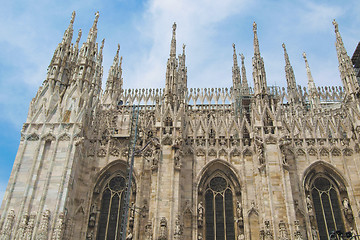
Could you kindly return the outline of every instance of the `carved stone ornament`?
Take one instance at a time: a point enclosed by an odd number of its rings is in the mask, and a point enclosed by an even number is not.
[[[174,239],[179,240],[181,239],[181,235],[183,234],[183,227],[180,222],[180,216],[178,215],[175,222],[174,238]]]
[[[26,140],[27,139],[29,141],[38,141],[39,140],[39,136],[37,134],[33,133],[31,135],[27,136]]]
[[[24,237],[23,239],[27,240],[31,240],[32,239],[32,235],[35,222],[36,214],[37,213],[32,213],[30,216],[28,223],[28,224],[25,230]]]
[[[306,154],[304,150],[302,149],[298,149],[297,151],[297,155],[300,156],[305,156]]]
[[[40,225],[38,231],[36,235],[36,240],[44,240],[48,239],[49,222],[50,212],[49,210],[46,210],[42,215],[40,222]]]
[[[150,220],[149,220],[145,227],[145,239],[148,240],[152,240],[153,238],[152,228],[152,224]]]
[[[60,213],[56,222],[56,223],[52,237],[52,240],[61,240],[63,236],[64,229],[65,223],[65,215],[64,213]]]
[[[279,240],[286,240],[290,239],[288,237],[288,235],[285,222],[281,220],[279,224],[279,231],[280,235]]]
[[[106,150],[105,149],[101,149],[99,150],[97,155],[99,156],[97,157],[105,157],[106,155]]]
[[[197,212],[198,218],[197,216],[198,222],[198,227],[201,228],[203,227],[204,209],[202,201],[200,201],[197,208]]]
[[[59,141],[70,141],[70,136],[67,134],[63,134],[63,135],[59,137]]]
[[[295,238],[293,239],[298,240],[303,240],[303,239],[300,229],[299,221],[297,220],[295,220],[294,225],[295,226],[294,235]]]
[[[168,236],[167,221],[165,217],[162,217],[160,221],[160,225],[159,234],[158,240],[166,240],[168,239],[167,234]]]
[[[273,240],[273,234],[270,227],[270,221],[266,220],[268,221],[265,221],[265,240]]]
[[[14,222],[15,214],[14,210],[10,210],[8,214],[2,229],[0,233],[0,239],[5,240],[10,240],[10,236],[12,232],[12,227]]]
[[[332,153],[332,156],[341,156],[341,153],[339,149],[335,148],[334,148],[331,153]]]
[[[205,152],[204,149],[200,148],[199,147],[196,151],[196,155],[199,156],[205,156]]]
[[[25,230],[28,223],[29,217],[29,216],[26,212],[23,216],[18,229],[17,230],[15,236],[15,240],[22,240],[24,236]]]

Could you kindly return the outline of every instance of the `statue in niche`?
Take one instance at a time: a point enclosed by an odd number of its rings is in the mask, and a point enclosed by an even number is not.
[[[175,222],[175,226],[174,237],[175,235],[176,239],[180,239],[180,237],[182,234],[182,226],[180,222],[180,216],[178,215]]]
[[[154,152],[153,152],[151,164],[152,164],[151,167],[151,168],[155,168],[153,169],[157,168],[160,156],[160,154],[161,152],[159,148],[155,148]]]
[[[175,153],[174,159],[175,167],[181,167],[181,163],[180,159],[183,154],[183,151],[181,149],[177,149]]]
[[[202,234],[201,231],[198,235],[198,240],[203,240]]]
[[[198,210],[197,208],[198,214],[198,226],[201,227],[202,227],[203,223],[203,219],[204,209],[202,201],[200,201],[198,205]]]
[[[343,200],[343,206],[345,211],[348,211],[349,209],[349,202],[348,198],[345,197]]]
[[[318,240],[318,232],[315,227],[316,226],[312,226],[311,232],[312,234],[313,240]]]
[[[243,210],[242,209],[242,205],[240,201],[237,201],[237,207],[236,212],[237,210],[237,215],[238,219],[242,219],[242,214],[243,216],[242,212]]]
[[[307,195],[306,199],[306,203],[308,211],[310,217],[313,217],[314,216],[312,202],[310,196],[311,195]]]
[[[88,226],[90,227],[94,227],[95,225],[96,219],[96,215],[97,209],[95,204],[94,204],[91,206],[90,213]]]

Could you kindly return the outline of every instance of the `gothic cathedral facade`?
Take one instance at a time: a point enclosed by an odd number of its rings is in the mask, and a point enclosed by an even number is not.
[[[305,53],[303,54],[308,78],[308,88],[297,87],[293,70],[284,44],[285,66],[287,89],[267,86],[264,62],[260,54],[256,22],[254,26],[253,89],[248,85],[243,54],[239,65],[234,44],[232,86],[227,88],[188,89],[185,45],[180,55],[176,54],[176,23],[173,28],[164,89],[123,89],[122,67],[118,49],[108,75],[105,91],[101,89],[103,72],[102,64],[104,41],[98,46],[97,40],[98,12],[85,42],[80,47],[81,29],[75,42],[72,44],[74,12],[70,23],[50,62],[46,79],[31,102],[27,119],[22,128],[20,144],[0,211],[0,239],[109,239],[164,240],[168,239],[219,240],[261,239],[326,240],[333,231],[360,233],[360,93],[359,82],[360,46],[351,59],[347,54],[335,19],[336,48],[343,87],[316,87]]]

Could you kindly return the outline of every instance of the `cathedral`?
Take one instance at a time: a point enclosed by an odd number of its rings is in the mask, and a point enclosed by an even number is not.
[[[254,52],[252,59],[253,88],[248,85],[244,55],[238,55],[233,44],[232,85],[227,88],[188,88],[185,45],[177,55],[176,46],[176,24],[173,25],[169,56],[166,67],[165,87],[161,89],[123,89],[122,59],[119,55],[119,46],[109,71],[105,89],[101,89],[103,72],[102,64],[104,41],[97,43],[97,31],[98,13],[84,43],[80,46],[81,30],[73,43],[75,12],[50,62],[46,78],[30,104],[26,121],[21,130],[21,139],[0,211],[0,239],[63,239],[181,240],[323,240],[343,238],[348,239],[360,232],[360,72],[360,44],[350,59],[344,46],[337,22],[333,21],[335,32],[334,36],[342,86],[316,87],[306,54],[303,54],[308,81],[308,87],[301,87],[296,84],[294,72],[284,43],[286,88],[267,86],[265,66],[260,50],[256,23],[253,24]]]

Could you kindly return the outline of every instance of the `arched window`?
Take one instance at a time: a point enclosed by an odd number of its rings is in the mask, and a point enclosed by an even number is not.
[[[123,207],[125,196],[126,181],[124,177],[120,175],[115,175],[107,182],[103,190],[102,195],[98,228],[97,240],[114,239],[120,239],[121,224],[121,220]]]
[[[224,176],[219,175],[215,175],[206,183],[204,200],[205,204],[205,239],[210,240],[235,240],[234,212],[234,191],[228,179]]]
[[[331,179],[326,176],[321,175],[314,178],[310,186],[310,192],[312,200],[317,227],[320,240],[328,240],[330,235],[332,231],[339,230],[345,233],[343,217],[341,210],[341,205],[339,189],[337,188],[335,183]]]

